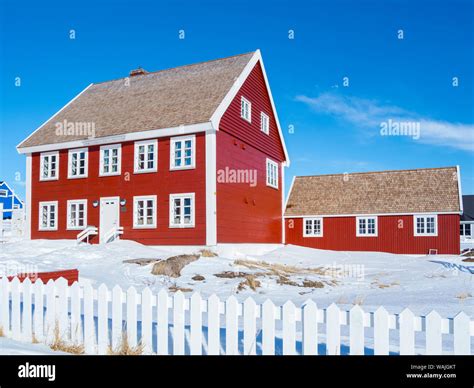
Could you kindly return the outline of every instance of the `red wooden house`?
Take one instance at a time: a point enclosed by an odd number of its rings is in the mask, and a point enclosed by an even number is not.
[[[29,234],[32,239],[75,239],[79,234],[93,242],[107,242],[119,236],[146,244],[189,245],[213,245],[217,243],[281,243],[283,239],[282,217],[284,192],[283,168],[289,161],[260,51],[151,73],[139,69],[131,72],[129,77],[90,85],[18,146],[18,151],[27,156],[27,214]]]
[[[380,251],[404,254],[426,254],[430,253],[451,254],[459,254],[460,248],[459,225],[462,210],[459,168],[455,167],[331,175],[295,177],[292,184],[286,206],[285,217],[286,243],[321,249],[352,251]]]

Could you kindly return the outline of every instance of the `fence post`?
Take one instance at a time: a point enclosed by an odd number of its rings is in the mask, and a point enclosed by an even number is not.
[[[33,319],[34,335],[36,339],[40,342],[44,340],[44,307],[43,309],[44,303],[44,285],[42,279],[37,279],[34,284],[34,314]]]
[[[213,294],[208,300],[208,309],[207,313],[208,323],[208,355],[220,355],[220,301],[217,295]]]
[[[54,340],[56,329],[57,322],[56,319],[56,300],[55,283],[51,278],[46,285],[46,329],[45,327],[46,335],[46,340],[49,344]]]
[[[374,316],[374,355],[389,355],[389,315],[386,309],[382,306],[375,311]]]
[[[326,329],[326,343],[326,354],[331,355],[340,355],[340,311],[338,307],[333,303],[327,308],[326,312],[327,316]]]
[[[191,355],[202,355],[202,314],[201,297],[199,293],[195,292],[191,297],[190,302],[190,351]]]
[[[122,300],[123,296],[123,292],[120,286],[116,285],[112,291],[112,350],[117,352],[120,347],[121,342],[123,338],[123,333],[124,329],[123,324],[123,302]]]
[[[184,355],[185,351],[185,334],[184,330],[185,322],[185,300],[184,295],[179,289],[175,294],[173,300],[173,355]]]
[[[9,306],[10,302],[9,289],[9,283],[7,277],[3,276],[0,280],[0,304],[1,320],[0,325],[3,331],[5,336],[8,336],[10,331],[10,310]]]
[[[350,311],[349,323],[350,327],[350,355],[364,355],[364,311],[359,305],[355,305]]]
[[[68,284],[66,279],[62,277],[55,281],[58,292],[57,305],[56,309],[58,317],[58,333],[60,338],[65,340],[68,339],[68,303]]]
[[[81,308],[81,304],[79,282],[74,282],[70,289],[71,301],[71,339],[74,344],[78,344],[82,343],[82,335]]]
[[[32,284],[30,279],[26,278],[23,282],[22,287],[23,285],[23,308],[22,331],[22,339],[26,341],[31,342],[32,338]]]
[[[230,296],[227,300],[225,309],[226,319],[226,355],[239,355],[238,346],[238,301],[234,296]]]
[[[399,316],[400,346],[400,355],[415,355],[415,318],[413,313],[407,308],[401,312]]]
[[[97,325],[98,335],[98,354],[103,355],[107,354],[108,342],[108,289],[105,284],[101,284],[98,289],[98,309],[97,307],[98,315],[97,319],[98,323]]]
[[[129,287],[127,291],[126,311],[127,317],[127,339],[128,343],[132,348],[137,346],[137,293],[135,287]]]
[[[83,295],[84,311],[84,341],[85,353],[92,354],[96,352],[95,345],[95,329],[93,311],[94,306],[93,291],[91,284],[86,284],[83,289],[84,297]]]
[[[141,342],[143,346],[143,352],[146,354],[151,354],[153,350],[152,327],[152,291],[147,287],[142,291],[141,316],[141,320],[142,324],[141,331]]]
[[[442,321],[441,317],[437,312],[433,310],[427,315],[425,319],[426,327],[426,355],[442,355]]]
[[[158,294],[157,301],[157,353],[160,355],[168,355],[169,351],[168,345],[169,327],[169,316],[168,295],[165,289],[161,289]]]
[[[256,304],[254,300],[249,296],[244,302],[243,307],[243,325],[244,333],[243,354],[246,355],[256,355]]]
[[[21,340],[21,308],[20,289],[21,285],[20,281],[18,277],[14,277],[11,283],[12,305],[11,323],[12,329],[12,338],[17,340]]]
[[[304,305],[302,312],[302,323],[303,355],[318,355],[318,311],[316,303],[311,300],[307,300]]]
[[[275,355],[275,306],[271,300],[267,299],[264,303],[262,309],[262,351],[263,355]]]
[[[454,355],[471,355],[470,348],[470,319],[468,315],[462,312],[455,316],[453,324],[454,328]]]
[[[282,314],[283,323],[282,321],[283,351],[284,355],[296,355],[296,308],[292,301],[287,301],[283,306],[282,310]]]

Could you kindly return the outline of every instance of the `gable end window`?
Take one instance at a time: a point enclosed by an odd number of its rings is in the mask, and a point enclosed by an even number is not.
[[[306,237],[323,237],[323,218],[317,217],[319,218],[304,218],[303,221],[303,236]]]
[[[57,180],[59,175],[59,151],[43,153],[40,156],[40,180],[42,181],[53,180]]]
[[[185,194],[170,194],[170,221],[169,226],[172,228],[180,228],[195,227],[195,193],[187,193]]]
[[[87,225],[87,200],[67,200],[67,230],[83,230]]]
[[[356,217],[356,237],[378,237],[378,232],[377,217]]]
[[[270,159],[266,159],[266,185],[273,188],[278,189],[278,164]]]
[[[269,133],[269,117],[265,113],[261,112],[261,131],[264,133],[268,135]]]
[[[40,202],[39,205],[39,223],[38,223],[40,231],[53,231],[58,229],[58,201],[52,201],[50,202]]]
[[[191,169],[195,168],[195,135],[189,136],[173,138],[171,139],[170,152],[170,169],[173,170]]]
[[[88,149],[86,148],[79,149],[69,150],[68,155],[68,178],[70,179],[87,177],[88,173]]]
[[[139,229],[156,228],[157,224],[157,195],[151,196],[134,196],[134,210],[133,227]]]
[[[111,145],[101,146],[100,151],[100,165],[99,176],[106,176],[121,175],[121,146],[122,145],[118,144]]]
[[[437,219],[437,215],[414,215],[414,236],[437,236],[438,232]]]
[[[251,123],[251,104],[246,98],[242,97],[241,98],[241,117],[250,123]]]
[[[137,173],[156,172],[157,170],[158,155],[157,140],[150,140],[135,142],[135,155],[134,172]]]
[[[0,197],[8,197],[8,190],[2,189],[0,191]]]

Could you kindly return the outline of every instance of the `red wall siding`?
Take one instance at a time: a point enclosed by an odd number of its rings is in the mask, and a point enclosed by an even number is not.
[[[269,96],[260,64],[257,63],[222,117],[219,125],[219,129],[230,134],[263,152],[276,161],[284,161],[285,158]],[[251,123],[245,120],[240,117],[241,99],[242,95],[251,102]],[[260,130],[260,115],[262,111],[269,116],[269,135],[267,135]]]
[[[196,134],[196,168],[192,170],[170,171],[170,138],[158,138],[158,171],[154,173],[140,174],[133,174],[134,142],[122,143],[122,172],[121,176],[99,177],[99,155],[100,146],[89,147],[89,163],[88,178],[80,179],[67,179],[68,150],[60,150],[60,179],[56,181],[39,182],[39,154],[34,154],[32,162],[32,239],[75,239],[79,231],[66,231],[67,200],[76,199],[88,199],[88,224],[99,227],[99,216],[100,206],[93,208],[91,203],[101,197],[118,196],[127,200],[126,207],[121,207],[120,223],[124,228],[124,233],[121,238],[134,240],[144,244],[155,245],[161,244],[166,245],[205,245],[205,134]],[[169,228],[169,194],[185,193],[195,192],[195,228]],[[157,229],[133,230],[133,197],[141,195],[157,195]],[[57,201],[59,206],[58,231],[38,231],[39,201]],[[98,242],[98,236],[93,238],[91,242]]]
[[[223,171],[227,168],[232,169],[257,170],[257,185],[253,188],[247,183],[237,183],[221,182],[217,181],[217,243],[282,243],[282,220],[281,167],[279,175],[279,190],[266,186],[266,155],[252,147],[223,132],[217,132],[217,171]]]
[[[358,251],[378,251],[402,254],[427,254],[430,249],[438,249],[438,254],[460,254],[460,240],[459,231],[460,215],[438,215],[438,237],[415,237],[413,229],[413,216],[378,216],[378,237],[356,237],[356,224],[355,217],[325,217],[323,221],[323,237],[303,237],[303,218],[291,218],[285,220],[286,236],[286,243],[320,249]]]
[[[282,177],[281,164],[285,158],[269,96],[260,64],[257,63],[222,117],[216,139],[217,151],[217,171],[227,168],[237,170],[257,170],[257,187],[252,187],[247,183],[228,183],[217,182],[217,242],[222,243],[282,243],[282,237]],[[280,163],[279,180],[279,190],[266,186],[266,157]],[[251,124],[240,117],[241,95],[251,102]],[[260,115],[262,111],[269,116],[269,136],[260,130]]]

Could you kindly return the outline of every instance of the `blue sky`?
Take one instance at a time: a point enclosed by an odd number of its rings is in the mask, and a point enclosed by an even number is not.
[[[292,163],[286,173],[287,187],[293,175],[301,175],[461,165],[463,192],[474,194],[474,34],[472,1],[274,1],[266,3],[255,1],[199,1],[192,5],[178,1],[84,1],[69,2],[0,0],[0,179],[6,179],[20,195],[24,195],[24,156],[18,155],[15,146],[90,83],[126,76],[131,69],[139,66],[152,71],[261,49]],[[420,126],[420,136],[381,136],[380,126],[390,120],[394,123],[409,122]],[[16,76],[21,78],[21,86],[15,86]],[[179,30],[184,30],[185,39],[179,39]],[[75,30],[75,39],[70,39],[70,30]],[[289,30],[294,30],[294,39],[289,39]],[[457,77],[458,85],[453,87],[453,77]]]

